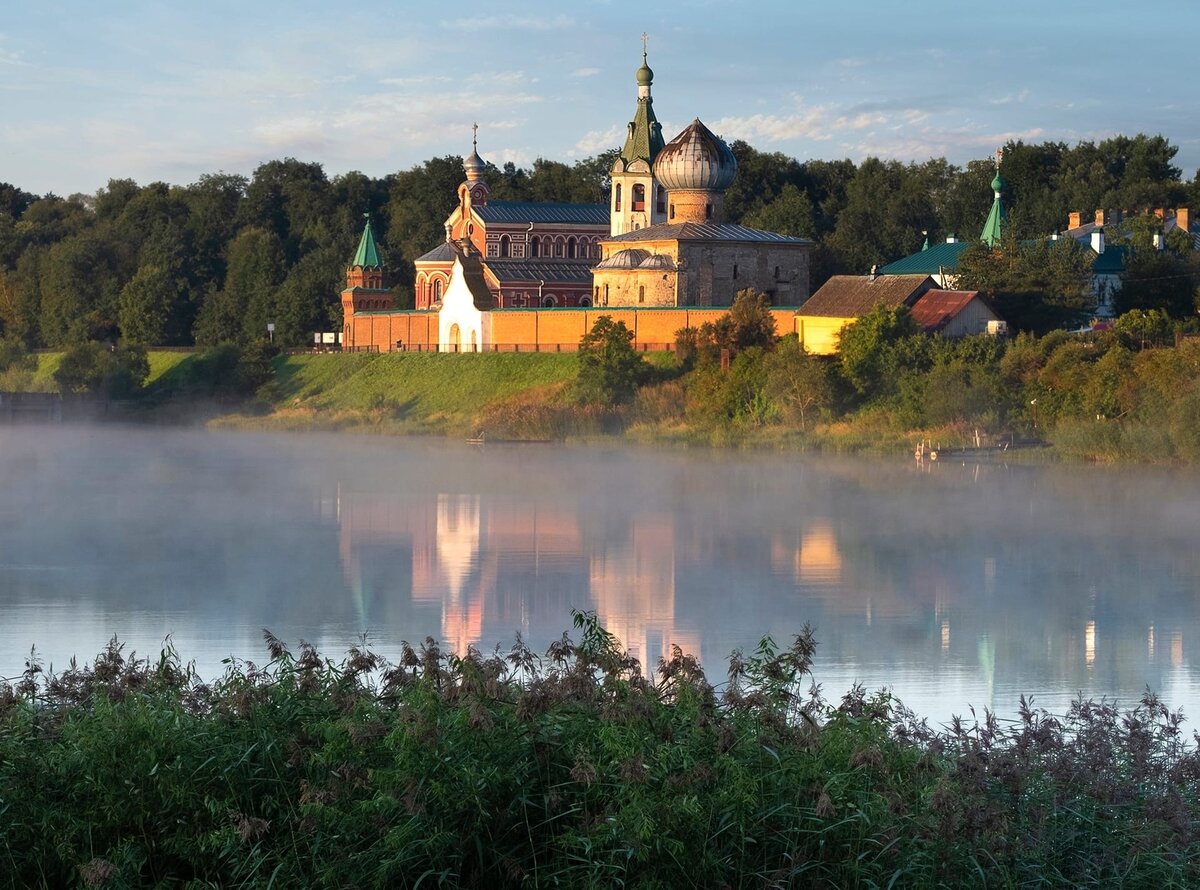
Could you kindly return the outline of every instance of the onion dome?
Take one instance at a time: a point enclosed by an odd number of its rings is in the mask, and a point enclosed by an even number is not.
[[[479,156],[477,149],[477,135],[478,125],[473,125],[473,150],[470,156],[464,160],[463,167],[467,180],[472,181],[476,181],[481,178],[486,168],[486,164],[483,159]]]
[[[654,174],[662,186],[669,190],[699,190],[722,191],[732,183],[737,171],[737,161],[729,147],[696,118],[686,129],[668,143],[659,153],[654,164]]]
[[[998,169],[991,183],[991,186],[994,192],[999,193],[1003,190],[1005,183]]]
[[[653,70],[648,66],[646,53],[644,51],[643,56],[643,63],[636,73],[636,81],[639,86],[648,86],[652,85],[653,77]]]
[[[651,255],[649,251],[637,248],[631,248],[618,251],[596,265],[595,269],[631,269],[636,268]]]

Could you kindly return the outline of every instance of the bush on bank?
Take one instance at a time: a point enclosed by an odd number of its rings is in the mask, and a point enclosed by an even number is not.
[[[647,676],[590,614],[580,614],[577,641],[565,634],[539,657],[518,638],[508,653],[448,655],[429,639],[390,663],[361,646],[335,664],[304,643],[295,656],[268,632],[269,664],[233,662],[219,681],[203,683],[168,646],[157,661],[125,657],[115,640],[91,665],[44,677],[35,664],[12,685],[0,684],[0,879],[15,887],[180,885],[196,887],[635,886],[1194,886],[1200,878],[1200,762],[1175,715],[1150,696],[1125,716],[1106,703],[1079,702],[1061,719],[1026,707],[1011,727],[992,718],[934,733],[889,697],[856,689],[829,705],[810,684],[814,639],[807,629],[784,650],[765,639],[754,652],[731,655],[727,680],[716,690],[693,658],[677,650]]]

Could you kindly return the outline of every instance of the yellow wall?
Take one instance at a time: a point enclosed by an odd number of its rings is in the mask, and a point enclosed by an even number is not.
[[[836,353],[839,345],[839,335],[842,328],[857,319],[819,316],[807,316],[800,314],[795,317],[795,328],[801,343],[810,354],[830,355]]]

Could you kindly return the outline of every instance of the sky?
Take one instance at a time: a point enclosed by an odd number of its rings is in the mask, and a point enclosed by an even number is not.
[[[348,4],[266,0],[108,0],[0,0],[0,179],[37,194],[93,193],[113,177],[186,184],[217,171],[250,175],[264,161],[286,157],[321,163],[330,178],[355,169],[377,178],[439,156],[470,153],[472,123],[479,122],[479,152],[487,161],[528,166],[539,157],[571,163],[619,145],[636,106],[635,70],[641,63],[642,33],[648,34],[655,110],[668,140],[697,116],[722,137],[804,160],[876,156],[914,162],[943,156],[958,164],[988,156],[1006,140],[1100,140],[1118,133],[1163,133],[1180,149],[1175,161],[1189,180],[1200,163],[1200,117],[1191,65],[1200,28],[1200,1],[1165,5],[1094,0],[1084,3],[851,0],[815,4],[811,0],[630,2],[594,0],[486,4],[361,0]]]

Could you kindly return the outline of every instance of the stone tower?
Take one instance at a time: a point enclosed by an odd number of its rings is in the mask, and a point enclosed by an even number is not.
[[[385,287],[383,266],[375,240],[370,220],[368,215],[356,254],[346,272],[346,288],[340,293],[343,310],[343,334],[345,342],[350,342],[351,333],[350,324],[352,316],[357,312],[370,311],[387,311],[395,309],[395,294]]]
[[[627,138],[611,170],[610,221],[610,235],[618,235],[660,223],[666,222],[666,193],[655,178],[653,170],[654,161],[664,146],[661,127],[654,114],[651,92],[653,73],[647,63],[647,54],[644,46],[642,66],[637,70],[638,99],[634,118],[628,125]]]

